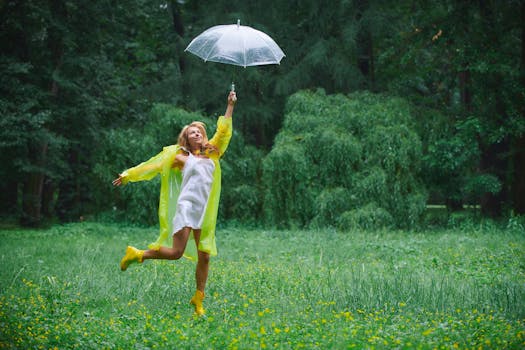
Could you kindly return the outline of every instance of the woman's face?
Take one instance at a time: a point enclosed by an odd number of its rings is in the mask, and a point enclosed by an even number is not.
[[[189,144],[192,149],[199,148],[201,147],[203,139],[203,136],[200,129],[197,127],[190,126],[187,131],[187,136],[188,142]]]

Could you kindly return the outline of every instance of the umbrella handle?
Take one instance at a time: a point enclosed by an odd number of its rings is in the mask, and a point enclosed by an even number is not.
[[[231,91],[234,92],[235,90],[235,85],[233,81],[231,84]]]

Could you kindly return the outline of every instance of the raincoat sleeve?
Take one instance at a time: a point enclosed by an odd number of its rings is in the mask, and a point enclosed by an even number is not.
[[[129,182],[135,182],[147,180],[151,180],[153,178],[162,171],[162,163],[164,156],[164,150],[158,154],[147,161],[143,162],[136,166],[128,169],[121,173],[122,179],[122,183],[126,184]]]
[[[231,138],[232,134],[232,118],[226,118],[223,116],[219,116],[217,123],[217,128],[215,133],[211,140],[208,141],[219,149],[220,157],[223,155],[227,148]]]
[[[180,186],[182,179],[180,169],[173,167],[176,154],[180,151],[180,146],[176,145],[163,147],[163,151],[151,158],[147,161],[125,171],[121,174],[123,183],[140,181],[145,180],[150,180],[160,173],[161,177],[161,183],[158,212],[159,222],[159,235],[156,241],[148,245],[149,249],[159,250],[161,246],[171,246],[170,236],[172,223],[171,222],[175,212],[177,199],[180,192]]]
[[[171,247],[172,245],[171,235],[172,231],[172,220],[175,214],[177,201],[179,196],[182,177],[180,169],[173,167],[176,154],[181,150],[179,145],[165,147],[163,151],[164,154],[161,167],[161,184],[158,213],[159,221],[159,235],[156,241],[149,244],[148,249],[159,250],[161,246]]]

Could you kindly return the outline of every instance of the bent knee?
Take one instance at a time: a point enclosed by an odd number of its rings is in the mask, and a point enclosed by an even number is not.
[[[171,249],[170,253],[169,251],[168,259],[171,260],[176,260],[180,259],[183,255],[184,251],[182,250],[175,249]]]

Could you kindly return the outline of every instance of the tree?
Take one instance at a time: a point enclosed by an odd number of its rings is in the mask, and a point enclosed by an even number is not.
[[[409,97],[416,105],[438,110],[445,114],[449,121],[448,130],[455,131],[469,127],[475,136],[472,140],[479,152],[478,161],[460,169],[463,177],[470,177],[464,190],[470,188],[471,193],[481,193],[482,212],[495,217],[504,213],[506,203],[510,204],[510,188],[519,166],[514,166],[511,155],[518,151],[510,140],[519,138],[524,132],[523,119],[518,111],[522,109],[519,97],[523,91],[518,82],[519,61],[521,45],[515,45],[519,42],[520,16],[515,2],[486,1],[482,2],[463,2],[447,1],[438,3],[416,2],[403,2],[393,10],[394,35],[384,36],[378,46],[392,49],[381,50],[377,77],[381,79],[380,85],[389,84],[389,89]],[[425,116],[421,115],[421,123]]]
[[[523,131],[513,138],[512,147],[514,151],[513,163],[514,171],[514,176],[511,187],[511,192],[513,195],[513,208],[516,214],[525,214],[525,132]],[[517,94],[517,101],[525,101],[525,2],[521,1],[521,52],[520,75],[520,87]],[[521,121],[525,120],[525,104],[522,103],[518,112],[521,116]]]
[[[21,209],[28,224],[38,224],[46,216],[54,216],[53,209],[64,220],[78,219],[88,208],[91,198],[89,171],[94,161],[92,144],[96,146],[101,127],[113,127],[139,118],[155,99],[178,99],[180,95],[166,88],[168,82],[177,80],[175,59],[166,59],[172,52],[169,36],[173,34],[167,24],[170,20],[165,8],[143,1],[113,4],[103,1],[84,3],[64,0],[42,1],[30,0],[25,2],[7,1],[0,8],[3,76],[1,108],[4,113],[1,134],[3,155],[14,166],[5,171],[9,188],[21,189]],[[8,204],[18,203],[18,192],[8,191]]]

